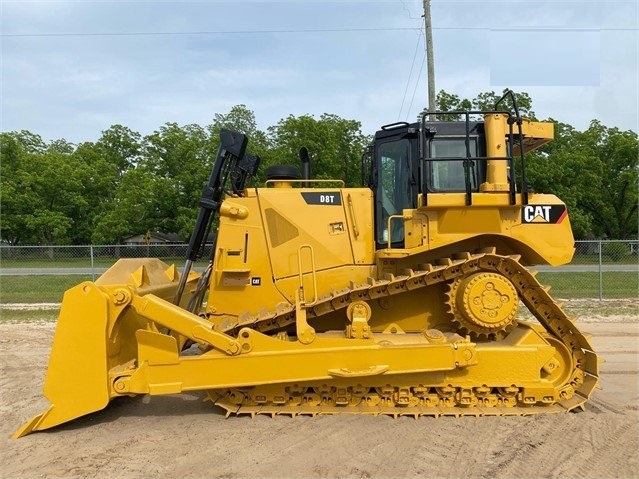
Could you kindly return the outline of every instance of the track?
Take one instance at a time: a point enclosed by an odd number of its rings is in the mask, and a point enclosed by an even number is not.
[[[465,253],[452,258],[445,258],[434,264],[423,264],[405,271],[401,276],[388,275],[383,279],[370,278],[365,285],[352,284],[347,288],[320,298],[315,305],[306,311],[309,319],[345,308],[354,301],[370,301],[381,297],[395,295],[443,282],[450,283],[469,274],[480,272],[498,273],[510,279],[521,300],[547,332],[548,341],[559,349],[563,346],[570,355],[573,368],[564,383],[557,386],[558,400],[551,403],[526,403],[521,396],[522,387],[517,385],[506,388],[491,387],[479,384],[471,389],[451,385],[447,387],[432,387],[427,384],[387,384],[385,377],[380,384],[371,385],[331,383],[262,386],[240,390],[218,390],[209,392],[210,398],[230,414],[307,415],[345,413],[401,416],[524,415],[559,412],[582,408],[598,384],[599,367],[598,358],[586,337],[578,330],[570,319],[548,293],[549,287],[542,286],[535,278],[535,274],[519,263],[519,257],[498,255],[493,248],[475,254]],[[243,327],[249,327],[265,333],[273,332],[295,323],[294,306],[279,305],[274,311],[262,312],[257,316],[242,315],[238,322],[224,331],[235,335]]]

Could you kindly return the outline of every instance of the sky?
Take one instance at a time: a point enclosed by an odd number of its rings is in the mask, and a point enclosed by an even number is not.
[[[244,104],[253,111],[262,130],[289,116],[333,114],[360,121],[365,134],[373,134],[381,125],[399,121],[413,121],[428,102],[421,0],[307,2],[303,1],[142,1],[0,0],[1,44],[0,131],[29,130],[49,141],[63,138],[71,142],[94,141],[112,124],[122,124],[146,136],[167,123],[210,125],[215,114],[225,114],[235,105]],[[459,1],[431,0],[436,87],[469,99],[486,90],[500,92],[506,87],[530,93],[534,111],[539,119],[553,118],[584,130],[594,118],[611,127],[639,131],[639,10],[638,1]]]

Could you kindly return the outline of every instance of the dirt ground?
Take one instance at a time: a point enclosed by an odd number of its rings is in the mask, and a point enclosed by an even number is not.
[[[126,398],[112,403],[107,409],[46,432],[35,433],[15,441],[9,437],[22,423],[49,406],[40,393],[55,324],[49,322],[0,324],[0,475],[7,478],[28,477],[84,477],[119,478],[166,477],[195,478],[206,477],[229,478],[347,477],[358,478],[405,477],[533,478],[538,477],[585,478],[639,477],[639,384],[638,365],[639,321],[632,317],[584,323],[581,328],[593,334],[593,344],[605,361],[601,373],[602,390],[595,392],[585,412],[525,417],[399,418],[346,415],[309,417],[237,417],[226,419],[221,411],[202,401],[203,394]]]

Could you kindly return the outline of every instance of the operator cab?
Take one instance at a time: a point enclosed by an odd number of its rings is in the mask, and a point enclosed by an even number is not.
[[[404,240],[403,221],[392,216],[401,216],[404,209],[418,208],[418,198],[427,199],[428,194],[441,193],[479,192],[486,178],[486,142],[483,122],[471,121],[424,121],[420,124],[401,122],[383,126],[376,134],[364,165],[364,175],[375,196],[375,238],[378,249],[388,247],[390,217],[390,243],[393,248],[402,248]]]

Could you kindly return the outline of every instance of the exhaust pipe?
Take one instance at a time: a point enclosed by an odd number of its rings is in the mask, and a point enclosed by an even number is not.
[[[302,179],[309,180],[311,179],[311,175],[310,158],[308,151],[306,147],[302,147],[299,151],[299,156],[301,163],[301,167]],[[310,183],[307,181],[302,183],[302,186],[306,188],[310,187]]]

